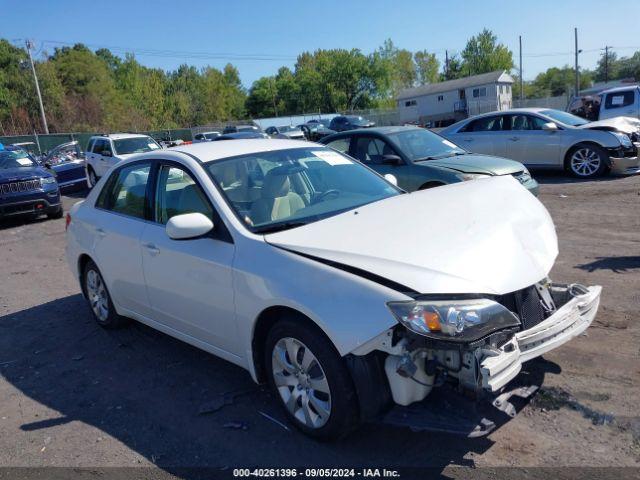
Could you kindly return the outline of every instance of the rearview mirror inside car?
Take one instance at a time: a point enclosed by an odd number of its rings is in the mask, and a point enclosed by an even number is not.
[[[542,125],[542,130],[553,131],[558,130],[558,126],[553,122],[547,122]]]
[[[166,226],[166,233],[171,239],[178,240],[184,240],[198,238],[210,232],[215,227],[212,221],[202,213],[189,213],[187,214],[177,215],[170,218]]]

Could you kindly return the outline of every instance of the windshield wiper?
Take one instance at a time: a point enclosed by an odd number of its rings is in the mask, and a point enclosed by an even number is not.
[[[297,221],[290,221],[288,222],[283,222],[270,225],[267,225],[260,227],[255,228],[253,232],[263,234],[272,233],[302,226],[307,224],[309,222]]]

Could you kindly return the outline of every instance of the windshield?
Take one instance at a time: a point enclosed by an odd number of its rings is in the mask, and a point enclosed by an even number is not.
[[[394,144],[412,161],[428,160],[446,157],[456,155],[461,155],[467,152],[448,140],[426,129],[417,128],[404,130],[394,133],[388,135]]]
[[[589,122],[582,118],[564,111],[556,110],[544,110],[540,112],[540,113],[557,121],[566,125],[575,126],[581,126]]]
[[[314,222],[372,202],[400,194],[401,191],[362,165],[331,149],[319,147],[311,147],[256,153],[208,163],[206,167],[237,216],[255,233],[268,233]]]
[[[34,167],[38,165],[31,159],[26,151],[22,150],[4,150],[0,152],[0,169],[7,169],[25,167]]]
[[[162,148],[157,142],[150,137],[134,137],[122,139],[114,140],[115,154],[130,154],[146,152]]]

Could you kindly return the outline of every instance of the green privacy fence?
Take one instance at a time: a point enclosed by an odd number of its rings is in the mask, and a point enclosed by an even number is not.
[[[61,144],[68,142],[77,140],[83,150],[86,148],[90,137],[99,133],[55,133],[57,134],[38,135],[0,136],[0,143],[7,145],[16,143],[33,142],[34,144],[33,150],[37,153],[44,153]],[[160,130],[141,132],[130,132],[149,135],[158,140],[173,140],[180,139],[186,141],[192,141],[192,136],[191,129],[182,129]]]

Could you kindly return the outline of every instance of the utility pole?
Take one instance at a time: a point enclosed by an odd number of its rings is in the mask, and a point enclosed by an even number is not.
[[[574,28],[575,44],[575,96],[578,97],[580,89],[579,68],[578,55],[582,51],[578,49],[578,37],[577,28]]]
[[[42,124],[43,128],[45,134],[49,134],[43,103],[38,80],[32,56],[31,54],[31,50],[33,47],[32,43],[28,40],[26,40],[26,46],[32,70],[33,74],[38,98],[41,117]]]
[[[448,50],[445,50],[445,79],[448,79],[449,77],[449,65]]]
[[[605,51],[605,84],[608,83],[608,52],[611,47],[607,46],[606,45],[604,49]]]
[[[522,59],[522,38],[523,37],[519,36],[519,69],[520,95],[520,99],[522,103],[524,97],[523,88],[523,80]]]

